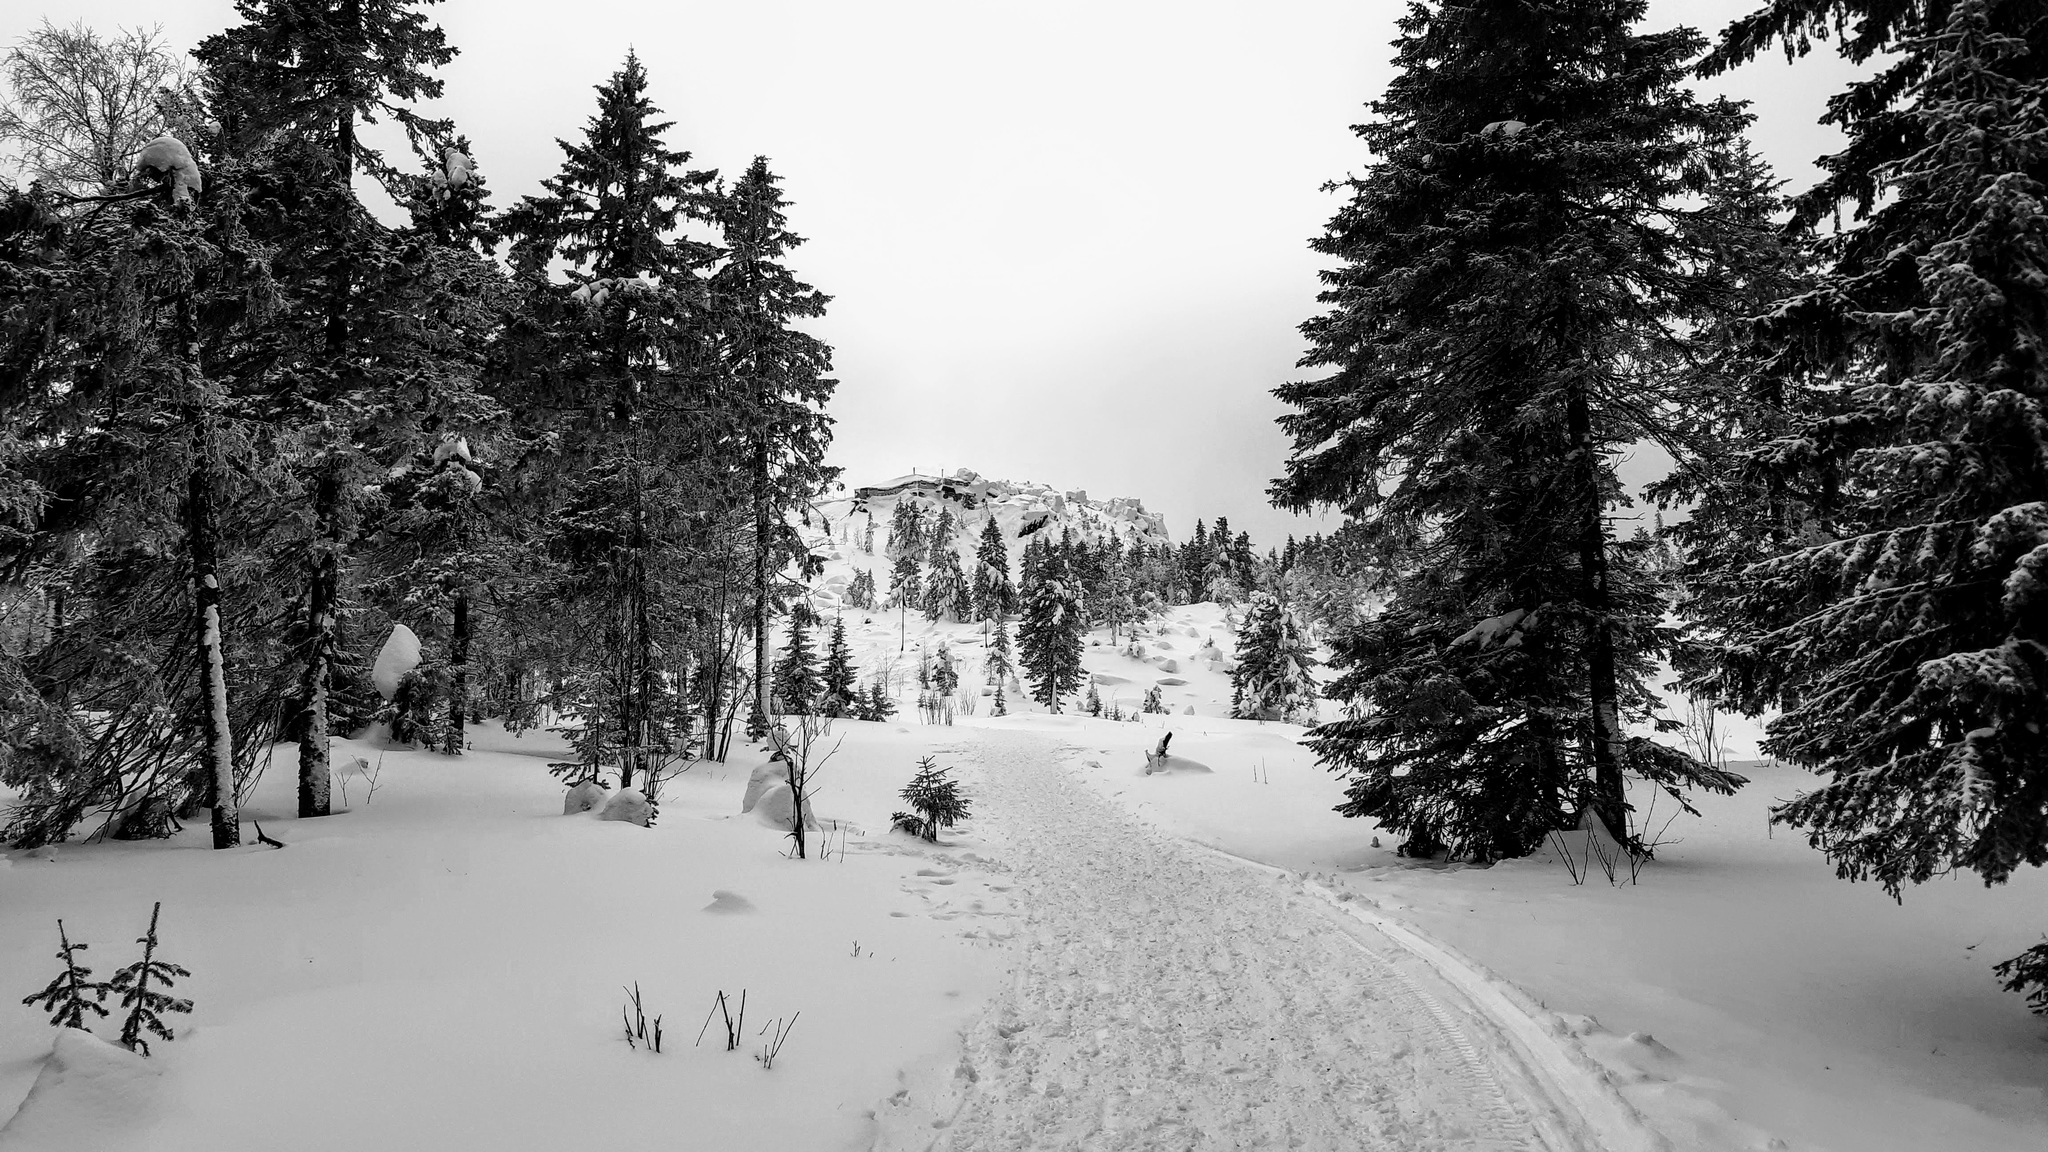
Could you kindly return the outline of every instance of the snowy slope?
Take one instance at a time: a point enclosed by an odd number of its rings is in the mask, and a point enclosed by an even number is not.
[[[693,770],[670,784],[654,829],[561,814],[562,790],[544,769],[563,749],[543,733],[512,740],[488,725],[463,759],[344,742],[336,761],[364,755],[379,775],[373,799],[361,775],[346,779],[350,811],[313,822],[290,819],[292,749],[284,746],[245,813],[290,847],[209,851],[203,822],[169,842],[78,844],[0,858],[0,1150],[164,1150],[540,1149],[672,1146],[680,1135],[700,1149],[860,1147],[867,1143],[873,1107],[895,1089],[897,1066],[944,1047],[992,986],[1000,962],[988,938],[1001,903],[976,861],[972,824],[936,848],[885,830],[897,790],[939,733],[844,721],[845,745],[823,770],[815,808],[846,852],[828,861],[785,860],[782,834],[738,810],[754,755]],[[9,1119],[48,1066],[55,1032],[19,999],[54,973],[58,916],[103,977],[126,961],[154,900],[163,900],[163,955],[194,973],[176,989],[196,1004],[147,1065],[162,1076],[147,1114],[87,1135],[57,1118],[81,1111],[76,1092],[41,1091],[44,1101]],[[718,990],[749,995],[745,1049],[691,1045]],[[631,1050],[621,1041],[623,986],[636,982],[667,1033],[662,1055]],[[802,1013],[772,1071],[754,1061],[760,1024]],[[111,1099],[133,1110],[139,1092],[116,1084]]]

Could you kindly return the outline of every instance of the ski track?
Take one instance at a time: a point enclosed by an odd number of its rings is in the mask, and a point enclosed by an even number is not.
[[[1162,834],[1092,792],[1057,762],[1063,751],[1055,738],[986,729],[969,745],[978,762],[969,776],[976,825],[1015,891],[1014,979],[981,1019],[965,1032],[960,1063],[934,1087],[907,1087],[881,1109],[877,1152],[994,1152],[1030,1149],[1251,1149],[1572,1152],[1556,1115],[1496,1044],[1474,1045],[1460,1017],[1430,990],[1427,970],[1390,941],[1300,892],[1299,885]]]

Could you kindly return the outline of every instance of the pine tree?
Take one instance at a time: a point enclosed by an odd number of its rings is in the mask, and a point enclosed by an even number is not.
[[[1730,577],[1733,624],[1712,671],[1745,708],[1784,707],[1768,727],[1766,748],[1829,779],[1774,811],[1774,819],[1804,829],[1848,880],[1876,879],[1889,893],[1962,868],[2000,884],[2021,866],[2048,864],[2048,658],[2048,420],[2048,374],[2041,351],[2048,336],[2048,120],[2038,98],[2048,62],[2048,30],[2034,5],[1988,0],[1874,11],[1858,32],[1897,54],[1880,75],[1829,106],[1851,139],[1801,211],[1854,197],[1861,223],[1824,247],[1832,265],[1812,290],[1780,304],[1763,326],[1763,337],[1795,361],[1845,381],[1844,412],[1815,414],[1772,446],[1780,475],[1824,497],[1808,535]],[[1755,19],[1732,30],[1723,55],[1748,53],[1738,35],[1789,36]],[[2024,988],[2025,956],[2003,971]]]
[[[1238,665],[1231,672],[1234,718],[1314,722],[1318,686],[1311,671],[1317,664],[1303,625],[1291,607],[1270,592],[1254,593],[1240,631],[1235,656]]]
[[[162,902],[153,905],[152,918],[146,935],[136,940],[145,947],[142,959],[119,970],[108,984],[109,991],[120,995],[122,1005],[127,1011],[120,1037],[121,1045],[144,1056],[150,1055],[150,1044],[142,1035],[145,1031],[165,1041],[174,1039],[173,1031],[160,1019],[163,1013],[189,1013],[192,1007],[191,1000],[173,997],[157,989],[170,988],[177,979],[190,977],[190,972],[182,967],[156,958],[158,921]]]
[[[91,981],[92,970],[79,962],[75,954],[88,948],[87,944],[72,945],[59,918],[60,952],[56,955],[65,967],[43,991],[23,998],[23,1005],[40,1006],[51,1015],[51,1025],[90,1031],[84,1015],[89,1011],[104,1019],[110,1014],[102,1004],[112,987],[109,983]]]
[[[826,715],[834,717],[849,714],[856,700],[857,690],[857,676],[846,637],[843,619],[835,617],[828,642],[828,648],[821,676]]]
[[[1082,682],[1083,633],[1085,628],[1081,603],[1062,574],[1043,573],[1027,593],[1019,626],[1018,645],[1022,666],[1033,681],[1033,698],[1057,715],[1061,698],[1079,689]]]
[[[1347,812],[1405,830],[1418,851],[1439,844],[1480,859],[1526,854],[1584,805],[1627,841],[1626,773],[1673,787],[1731,788],[1736,782],[1625,729],[1653,705],[1646,678],[1667,642],[1660,599],[1613,551],[1605,511],[1621,497],[1613,466],[1619,448],[1650,435],[1680,319],[1697,314],[1705,287],[1686,275],[1694,257],[1664,223],[1697,188],[1703,152],[1740,132],[1744,117],[1730,105],[1700,105],[1678,85],[1701,40],[1689,29],[1640,34],[1641,0],[1599,0],[1562,7],[1525,0],[1486,0],[1461,6],[1414,4],[1400,23],[1396,77],[1359,132],[1376,159],[1315,247],[1343,264],[1325,275],[1328,312],[1303,325],[1312,347],[1302,364],[1330,374],[1277,389],[1296,451],[1272,495],[1287,508],[1336,507],[1362,524],[1411,572],[1384,613],[1338,639],[1334,691],[1363,713],[1316,730],[1317,753],[1351,779]]]
[[[1097,687],[1091,681],[1083,701],[1082,710],[1091,716],[1100,717],[1104,714],[1104,706]]]
[[[773,669],[773,693],[791,710],[809,714],[821,690],[821,685],[807,635],[806,614],[792,611],[789,618],[787,644],[782,658]]]
[[[998,681],[995,690],[992,711],[992,715],[999,717],[1007,715],[1007,703],[1003,685]]]
[[[1166,712],[1161,688],[1156,684],[1147,688],[1142,705],[1142,711],[1147,714],[1161,714]]]

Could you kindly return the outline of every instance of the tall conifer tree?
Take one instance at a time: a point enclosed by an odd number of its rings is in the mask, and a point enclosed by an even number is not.
[[[1760,326],[1765,341],[1792,364],[1840,382],[1842,411],[1803,421],[1770,447],[1775,476],[1818,494],[1809,533],[1729,578],[1730,622],[1709,672],[1724,693],[1749,710],[1781,705],[1765,746],[1828,777],[1824,784],[1775,810],[1775,818],[1804,829],[1847,879],[1876,879],[1889,893],[1962,868],[1998,884],[2022,866],[2048,864],[2048,491],[2048,120],[2039,97],[2048,74],[2048,26],[2038,5],[2007,0],[1958,0],[1943,5],[1783,4],[1731,27],[1712,66],[1726,66],[1779,39],[1803,51],[1809,23],[1846,12],[1861,17],[1843,51],[1855,59],[1891,53],[1880,73],[1830,103],[1830,116],[1850,137],[1845,150],[1821,162],[1829,177],[1799,202],[1801,223],[1852,200],[1858,224],[1823,244],[1831,265],[1814,288],[1783,301]],[[2015,989],[2034,988],[2036,1006],[2048,1010],[2048,943],[2003,968]]]
[[[1673,788],[1734,786],[1673,750],[1626,734],[1625,722],[1649,712],[1651,663],[1665,645],[1659,600],[1615,556],[1604,513],[1620,497],[1612,466],[1617,448],[1653,434],[1672,318],[1694,312],[1681,202],[1699,188],[1700,154],[1742,129],[1736,108],[1700,104],[1677,85],[1701,41],[1690,29],[1642,34],[1642,0],[1595,0],[1563,6],[1524,0],[1476,0],[1470,4],[1413,4],[1400,23],[1396,75],[1360,132],[1376,160],[1314,248],[1343,264],[1325,275],[1327,312],[1303,325],[1312,347],[1302,364],[1329,374],[1277,389],[1296,448],[1272,494],[1285,507],[1337,507],[1396,549],[1412,573],[1384,614],[1337,641],[1337,692],[1368,710],[1318,730],[1318,754],[1352,780],[1346,811],[1407,831],[1417,851],[1442,845],[1479,859],[1525,854],[1584,805],[1627,840],[1623,774],[1632,771]]]

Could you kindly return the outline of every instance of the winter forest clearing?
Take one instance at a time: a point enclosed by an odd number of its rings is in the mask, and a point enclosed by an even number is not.
[[[647,52],[607,43],[578,106],[501,155],[496,95],[465,103],[450,87],[473,6],[424,0],[206,0],[0,28],[0,1149],[1522,1149],[1547,1152],[2048,1148],[2048,19],[2023,0],[1709,2],[1717,33],[1635,0],[1480,0],[1345,17],[1390,40],[1298,271],[1306,319],[1280,361],[1227,386],[1256,394],[1283,445],[1234,427],[1238,411],[1186,383],[1218,369],[1106,351],[1100,329],[1052,323],[1095,288],[1002,295],[1045,260],[1120,285],[1075,189],[1116,204],[1108,161],[1054,197],[939,144],[941,117],[985,101],[1015,62],[998,52],[984,77],[914,52],[959,105],[924,91],[866,147],[896,139],[968,167],[863,263],[792,219],[850,230],[840,201],[873,205],[836,144],[769,128],[784,159],[703,157],[721,119],[776,110],[860,32],[821,7],[736,83],[669,91],[669,16],[593,4],[587,26],[554,26],[568,49],[623,19]],[[1047,85],[1047,116],[1124,48],[1133,83],[1080,101],[1076,120],[1123,123],[1160,59],[1228,60],[1253,134],[1257,80],[1304,72],[1267,34],[1297,18],[1119,9],[1005,31],[1027,59],[1046,28],[1073,83]],[[1724,94],[1776,54],[1806,88],[1835,48],[1847,88],[1826,103],[1818,183],[1779,176],[1771,107]],[[1184,273],[1143,249],[1178,232],[1160,201],[1121,247],[1131,299],[1112,298],[1119,341],[1149,339],[1137,284]],[[963,469],[870,466],[898,450],[1148,485],[1116,498]],[[990,400],[1005,363],[1049,348],[1101,392],[1069,412],[1033,382]],[[955,392],[936,404],[906,400],[918,350],[960,341]],[[808,97],[821,123],[872,94],[826,85]],[[1204,259],[1259,211],[1209,212]],[[1053,135],[982,117],[1004,149]]]

